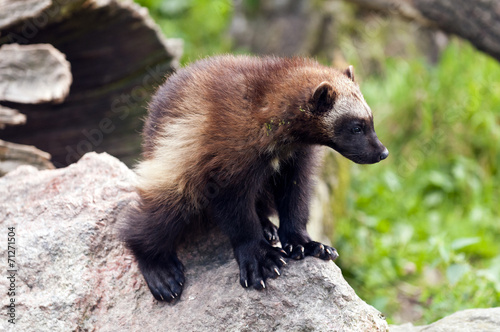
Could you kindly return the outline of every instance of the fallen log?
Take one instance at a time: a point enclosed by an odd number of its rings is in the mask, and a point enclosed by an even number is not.
[[[179,40],[165,39],[145,9],[129,1],[107,0],[52,0],[37,9],[29,5],[23,6],[14,1],[0,1],[0,46],[10,48],[15,46],[5,44],[49,44],[63,54],[70,65],[73,82],[67,97],[36,104],[21,103],[21,99],[0,102],[2,106],[17,110],[27,117],[25,126],[5,127],[0,133],[0,139],[21,144],[32,145],[51,154],[54,165],[61,167],[75,162],[88,151],[107,152],[130,164],[140,155],[140,132],[146,104],[154,88],[163,82],[166,76],[177,67],[182,51],[182,44]],[[40,74],[40,79],[45,79],[48,74]]]

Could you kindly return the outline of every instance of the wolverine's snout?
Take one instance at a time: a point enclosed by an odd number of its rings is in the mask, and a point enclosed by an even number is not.
[[[386,147],[382,153],[381,153],[379,157],[379,161],[381,161],[387,158],[389,154],[389,152],[387,148]]]

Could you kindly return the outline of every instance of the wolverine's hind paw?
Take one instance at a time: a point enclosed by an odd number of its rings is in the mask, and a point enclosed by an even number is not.
[[[285,251],[290,258],[298,260],[302,259],[306,256],[313,256],[325,260],[335,260],[339,255],[335,248],[325,245],[315,241],[311,241],[302,245],[300,244],[285,244],[284,247]]]
[[[185,279],[183,272],[184,268],[181,262],[175,256],[171,256],[168,260],[160,260],[152,262],[139,262],[139,266],[149,288],[156,300],[161,301],[171,302],[179,298],[182,292]]]

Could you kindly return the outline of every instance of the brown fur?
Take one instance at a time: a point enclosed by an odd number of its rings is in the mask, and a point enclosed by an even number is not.
[[[283,158],[288,148],[294,143],[317,143],[321,138],[309,135],[310,128],[322,128],[309,113],[304,111],[308,108],[307,98],[321,82],[328,81],[339,90],[347,90],[349,80],[338,71],[324,67],[309,59],[296,58],[290,59],[268,58],[263,61],[259,58],[226,56],[199,62],[190,68],[189,74],[182,73],[169,79],[177,88],[175,92],[159,90],[157,99],[153,101],[152,107],[162,109],[158,117],[152,116],[146,121],[144,152],[146,160],[138,168],[140,176],[149,178],[154,182],[140,185],[142,195],[159,205],[165,197],[164,190],[176,192],[195,203],[200,201],[198,189],[209,181],[208,174],[214,170],[223,170],[222,181],[239,176],[257,158],[267,155]],[[142,165],[150,163],[157,167],[158,173],[147,170],[142,175]],[[165,169],[167,164],[172,164],[172,173],[183,172],[171,178]],[[165,145],[159,143],[165,135],[169,138]],[[171,126],[179,126],[182,133],[172,130]],[[332,134],[318,132],[317,136],[328,136]]]

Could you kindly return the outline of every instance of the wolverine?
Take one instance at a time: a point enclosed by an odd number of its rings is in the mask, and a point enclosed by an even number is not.
[[[152,294],[159,301],[173,301],[180,297],[185,281],[183,265],[177,257],[176,246],[192,222],[216,224],[229,238],[239,267],[240,283],[245,288],[264,289],[267,279],[279,276],[286,258],[297,259],[312,256],[325,260],[334,260],[339,256],[334,248],[312,240],[306,230],[314,175],[320,155],[320,146],[328,146],[355,163],[370,164],[386,159],[389,153],[375,133],[372,113],[355,81],[352,66],[341,72],[306,58],[257,57],[225,55],[200,60],[170,76],[152,98],[143,130],[143,158],[137,166],[139,204],[128,213],[122,237],[137,259],[139,267]],[[279,218],[279,229],[268,219],[274,215]],[[279,239],[282,248],[275,246]]]

